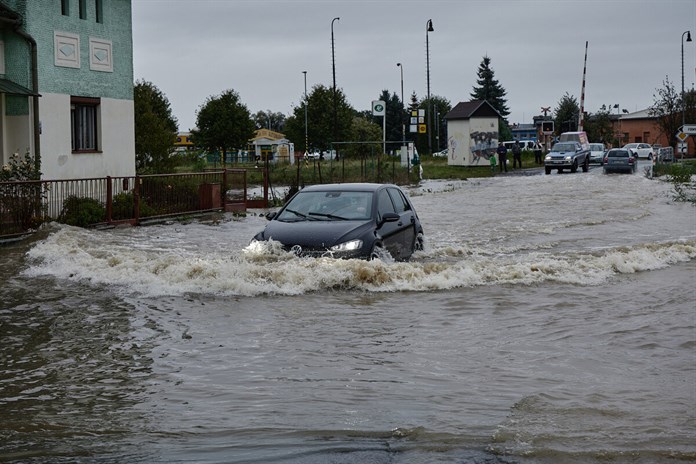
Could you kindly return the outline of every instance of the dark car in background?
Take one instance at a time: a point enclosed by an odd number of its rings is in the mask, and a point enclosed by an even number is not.
[[[384,257],[386,251],[394,260],[408,260],[414,252],[423,248],[423,227],[409,198],[399,186],[389,184],[354,183],[350,184],[330,184],[309,186],[299,191],[277,212],[267,215],[269,221],[264,230],[258,233],[252,241],[276,241],[281,243],[284,249],[300,256],[371,259]]]
[[[637,166],[637,155],[631,150],[621,148],[623,149],[612,149],[608,151],[605,156],[603,169],[605,174],[612,172],[625,172],[632,173],[636,172]]]

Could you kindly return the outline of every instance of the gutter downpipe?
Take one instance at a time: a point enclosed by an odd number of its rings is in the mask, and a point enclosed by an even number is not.
[[[40,173],[41,163],[40,138],[40,133],[39,129],[40,125],[39,111],[38,64],[37,43],[33,37],[21,29],[22,21],[5,18],[0,17],[0,21],[8,23],[12,25],[16,33],[26,40],[29,44],[31,49],[31,57],[32,89],[33,93],[32,97],[34,152],[34,162],[36,171]]]

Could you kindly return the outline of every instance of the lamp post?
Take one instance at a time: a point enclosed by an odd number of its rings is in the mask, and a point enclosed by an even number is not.
[[[337,116],[337,105],[336,82],[335,66],[334,43],[334,32],[333,28],[335,20],[341,20],[337,17],[332,19],[331,26],[331,36],[332,58],[332,63],[333,85],[333,99],[334,125],[333,130],[334,134],[334,141],[337,141],[338,137],[337,133],[338,129]]]
[[[397,67],[401,68],[400,69],[401,79],[401,90],[402,110],[401,114],[402,128],[402,146],[405,145],[405,122],[404,118],[405,104],[404,100],[403,81],[403,68],[402,63],[397,63]]]
[[[686,42],[692,42],[690,31],[686,31],[682,34],[681,47],[681,88],[682,110],[682,126],[686,125],[685,124],[685,111],[684,90],[684,37],[686,34]]]
[[[308,110],[307,87],[307,71],[303,71],[304,77],[304,108],[305,130],[305,159],[308,152]]]
[[[429,54],[429,42],[428,33],[434,31],[433,25],[431,19],[429,19],[426,24],[426,64],[427,86],[428,112],[428,142],[429,152],[432,153],[432,140],[431,136],[432,128],[431,122],[432,104],[430,94],[430,77]]]

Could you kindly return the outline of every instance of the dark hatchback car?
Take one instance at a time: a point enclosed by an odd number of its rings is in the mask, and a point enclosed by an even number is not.
[[[283,248],[300,256],[373,259],[383,257],[386,250],[395,260],[408,260],[415,251],[423,248],[423,228],[409,198],[399,186],[388,184],[355,183],[351,184],[330,184],[309,186],[299,191],[276,213],[268,214],[269,224],[253,238],[257,241],[273,240],[282,243]]]
[[[618,171],[631,173],[636,172],[637,166],[637,157],[630,149],[612,149],[606,152],[604,160],[604,173],[606,173]]]

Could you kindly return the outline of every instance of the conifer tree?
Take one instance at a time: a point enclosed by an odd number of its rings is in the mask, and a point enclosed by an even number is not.
[[[491,58],[485,55],[477,71],[477,87],[475,87],[470,95],[474,100],[486,100],[506,119],[510,112],[507,106],[506,91],[495,78],[494,70],[491,67]]]

